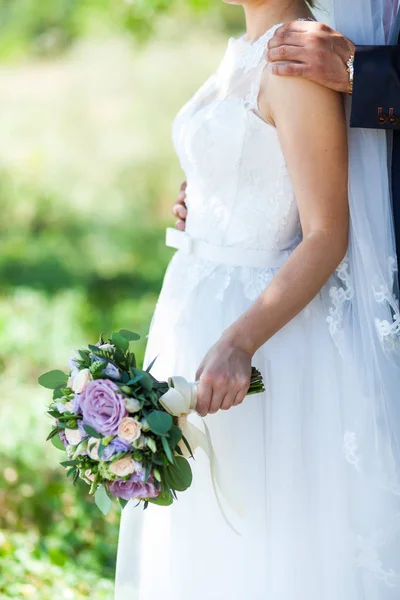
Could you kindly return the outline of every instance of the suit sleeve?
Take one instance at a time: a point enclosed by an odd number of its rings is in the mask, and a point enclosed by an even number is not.
[[[357,47],[354,66],[354,84],[352,105],[351,122],[352,127],[383,129],[400,129],[400,45],[398,46],[365,46]]]

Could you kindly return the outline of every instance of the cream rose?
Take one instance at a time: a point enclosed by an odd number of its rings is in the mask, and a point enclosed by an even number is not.
[[[84,474],[85,478],[91,482],[93,482],[95,478],[95,474],[94,474],[89,470],[91,469],[87,469]]]
[[[79,444],[82,440],[83,439],[79,429],[65,429],[65,434],[67,441],[70,445],[75,446]]]
[[[92,437],[88,439],[87,452],[89,456],[92,460],[94,460],[99,461],[100,459],[98,452],[99,450],[100,440],[96,438]]]
[[[141,434],[141,424],[132,417],[124,417],[121,421],[118,428],[118,436],[121,440],[126,442],[131,443],[139,438]]]
[[[135,463],[132,458],[127,456],[122,458],[110,464],[109,469],[112,473],[120,477],[124,477],[132,474],[135,470]]]
[[[89,369],[83,369],[76,374],[72,379],[71,385],[71,389],[76,393],[80,393],[84,390],[87,385],[93,378],[91,373]]]

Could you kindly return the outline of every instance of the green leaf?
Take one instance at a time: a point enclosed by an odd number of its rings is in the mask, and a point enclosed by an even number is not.
[[[112,336],[111,340],[114,345],[119,349],[125,352],[129,349],[129,341],[124,336],[119,333],[113,333]]]
[[[75,475],[77,471],[77,469],[75,468],[70,468],[70,469],[66,471],[68,472],[66,474],[67,478],[71,476],[75,476]]]
[[[90,426],[86,424],[84,424],[83,427],[88,434],[89,435],[92,437],[99,439],[103,438],[102,437],[102,435],[98,433],[95,429]]]
[[[173,498],[171,492],[168,488],[163,488],[158,497],[157,498],[149,499],[148,502],[158,505],[163,506],[170,506],[173,502]]]
[[[147,421],[151,431],[158,435],[164,435],[168,433],[171,429],[173,425],[173,420],[172,416],[168,413],[163,411],[156,410],[149,413],[147,417]]]
[[[164,455],[160,455],[162,454],[158,452],[152,454],[152,462],[155,464],[163,466],[166,464],[166,460]]]
[[[128,503],[128,501],[124,499],[120,498],[118,500],[120,505],[123,510]]]
[[[52,438],[57,434],[58,434],[59,429],[57,428],[59,427],[55,427],[49,434],[46,439],[46,441],[48,441]]]
[[[102,455],[105,447],[102,442],[100,442],[98,450],[98,455],[101,460],[102,456]]]
[[[169,444],[172,449],[174,449],[181,440],[183,436],[182,431],[178,426],[174,425],[173,426],[170,431],[168,437]]]
[[[101,373],[107,366],[108,362],[104,360],[100,360],[93,363],[92,364],[89,369],[90,373],[94,376]]]
[[[51,439],[53,446],[59,450],[61,450],[65,451],[65,449],[64,445],[61,440],[59,435],[55,436],[54,435]]]
[[[185,445],[192,458],[194,458],[193,452],[189,443],[185,436],[182,435],[182,438]]]
[[[48,389],[52,389],[53,390],[60,387],[66,387],[68,379],[67,375],[63,372],[59,370],[54,370],[44,374],[39,377],[38,381],[40,385]]]
[[[153,380],[151,376],[148,373],[144,372],[144,374],[140,381],[140,385],[143,386],[141,387],[147,391],[151,391],[153,387]]]
[[[119,329],[119,334],[129,341],[136,341],[140,340],[140,335],[131,331],[125,329],[121,329],[120,331]]]
[[[79,466],[80,462],[80,460],[68,460],[60,463],[61,466],[66,467],[74,467]]]
[[[151,473],[152,465],[153,464],[149,463],[146,465],[145,474],[145,478],[144,480],[146,484],[149,478]]]
[[[104,485],[101,485],[94,494],[95,502],[100,511],[106,516],[109,512],[111,508],[112,502],[108,495]]]
[[[129,380],[126,385],[132,385],[140,381],[146,374],[147,373],[143,372],[134,377],[134,378]]]
[[[172,454],[171,449],[168,442],[167,438],[164,436],[162,436],[161,441],[162,439],[162,443],[164,450],[169,462],[172,464],[174,464],[174,458]]]
[[[192,483],[192,471],[189,462],[184,458],[176,455],[175,460],[175,464],[164,468],[164,474],[166,483],[173,489],[177,491],[184,491],[189,488]]]
[[[158,354],[151,362],[148,367],[147,366],[146,372],[150,372],[158,357]]]
[[[54,390],[53,395],[53,400],[56,400],[62,398],[64,395],[64,391],[62,387],[58,387]]]

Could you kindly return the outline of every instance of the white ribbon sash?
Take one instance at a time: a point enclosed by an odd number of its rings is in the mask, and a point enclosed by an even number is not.
[[[237,500],[237,496],[229,492],[226,485],[214,450],[209,429],[205,421],[203,420],[205,432],[202,431],[188,420],[188,416],[195,411],[197,403],[198,391],[199,382],[190,383],[183,377],[177,376],[169,378],[168,382],[170,389],[160,399],[161,405],[173,416],[178,417],[178,423],[193,452],[200,447],[206,454],[210,462],[211,478],[214,491],[217,502],[222,515],[226,523],[237,535],[241,535],[232,524],[227,516],[222,504],[220,496],[220,491],[227,502],[232,508],[238,516],[242,516],[242,509]],[[190,454],[185,444],[182,440],[179,445],[185,457],[188,458]]]

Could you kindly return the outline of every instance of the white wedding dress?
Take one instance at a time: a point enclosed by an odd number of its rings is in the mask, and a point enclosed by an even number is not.
[[[356,432],[359,407],[366,407],[360,384],[339,354],[331,334],[341,317],[341,302],[350,293],[346,261],[338,271],[342,286],[332,290],[333,305],[328,324],[322,292],[294,319],[257,352],[252,363],[261,370],[267,389],[266,393],[247,398],[241,406],[206,418],[217,455],[235,502],[223,501],[225,512],[241,535],[234,534],[223,519],[212,487],[209,462],[201,449],[195,454],[193,486],[169,508],[151,506],[144,512],[131,501],[122,513],[115,600],[341,600],[398,600],[400,596],[400,513],[398,497],[387,493],[363,474]],[[179,249],[169,265],[150,330],[145,363],[159,355],[152,371],[160,381],[179,374],[193,381],[202,358],[227,327],[245,311],[276,275],[276,259],[283,261],[301,241],[301,227],[293,189],[275,128],[261,119],[257,105],[266,45],[274,28],[252,44],[244,38],[231,39],[219,69],[178,114],[173,129],[174,144],[187,177],[188,235],[220,247],[259,251],[274,258],[274,268],[235,266],[202,259]],[[201,427],[201,420],[195,415],[192,420]],[[377,435],[371,426],[371,443]]]

